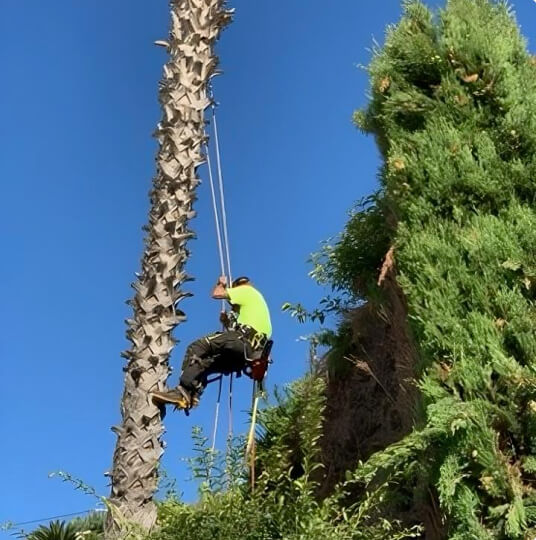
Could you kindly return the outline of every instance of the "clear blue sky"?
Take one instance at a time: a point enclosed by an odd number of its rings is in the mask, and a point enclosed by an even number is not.
[[[81,478],[105,495],[109,493],[103,473],[110,468],[115,438],[109,427],[118,421],[123,378],[121,352],[126,346],[124,320],[130,313],[125,303],[142,251],[142,226],[146,220],[156,144],[150,136],[160,116],[156,91],[166,53],[152,41],[168,37],[168,8],[166,0],[106,0],[80,1],[2,0],[0,23],[0,57],[2,69],[0,124],[2,199],[0,222],[2,232],[0,374],[1,445],[0,520],[24,521],[92,508],[93,500],[46,475],[61,468]],[[224,74],[216,82],[234,274],[249,274],[272,306],[276,344],[270,384],[282,385],[298,377],[306,367],[307,347],[296,339],[309,331],[279,311],[283,301],[299,301],[313,306],[323,292],[308,279],[307,257],[322,241],[341,230],[352,202],[374,189],[379,161],[373,139],[362,136],[351,124],[352,111],[366,102],[367,76],[356,64],[368,64],[373,37],[382,42],[385,25],[399,19],[399,1],[235,0],[235,21],[224,33],[218,47]],[[219,306],[207,297],[219,269],[207,182],[200,188],[189,272],[197,278],[189,289],[196,295],[183,304],[189,319],[175,332],[181,341],[172,358],[175,383],[185,344],[216,327]],[[188,418],[171,412],[165,419],[167,448],[163,464],[189,500],[195,493],[181,459],[191,453],[191,427],[198,424],[211,431],[216,388],[208,389],[200,408]],[[242,378],[235,386],[234,426],[237,432],[246,430],[250,383]],[[531,39],[536,29],[536,4],[531,0],[513,2],[526,35]],[[227,416],[223,412],[220,434],[227,431]]]

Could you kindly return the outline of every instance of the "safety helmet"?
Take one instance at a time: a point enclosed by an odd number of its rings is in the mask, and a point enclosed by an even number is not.
[[[232,287],[236,287],[242,285],[250,283],[250,279],[249,278],[245,276],[243,276],[236,278],[232,283]]]

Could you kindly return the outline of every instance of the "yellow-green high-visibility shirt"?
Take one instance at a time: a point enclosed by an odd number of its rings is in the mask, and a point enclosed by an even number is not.
[[[250,285],[242,285],[232,288],[226,289],[231,305],[239,305],[238,323],[252,327],[257,331],[264,334],[269,338],[272,333],[272,328],[269,310],[266,301],[260,292]]]

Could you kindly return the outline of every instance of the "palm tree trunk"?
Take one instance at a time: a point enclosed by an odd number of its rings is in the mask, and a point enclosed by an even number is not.
[[[110,502],[112,510],[107,519],[107,537],[114,537],[120,532],[123,519],[150,529],[156,522],[156,509],[153,499],[158,479],[157,467],[163,451],[161,439],[164,430],[159,410],[150,400],[149,392],[163,389],[169,373],[169,356],[176,342],[172,333],[177,324],[185,320],[185,315],[176,305],[190,294],[182,290],[182,284],[190,279],[183,269],[189,254],[186,243],[195,234],[187,227],[194,214],[195,187],[200,183],[196,168],[204,162],[203,145],[206,140],[204,112],[210,102],[207,96],[207,84],[215,72],[218,60],[214,53],[214,46],[221,30],[230,21],[231,12],[225,9],[225,0],[171,0],[171,28],[169,42],[157,42],[167,47],[171,57],[165,66],[159,94],[163,115],[155,134],[158,141],[157,172],[150,195],[151,205],[140,274],[133,285],[135,296],[129,303],[133,309],[133,317],[127,321],[127,336],[132,346],[122,354],[128,361],[121,405],[122,424],[112,428],[117,435],[113,464]]]

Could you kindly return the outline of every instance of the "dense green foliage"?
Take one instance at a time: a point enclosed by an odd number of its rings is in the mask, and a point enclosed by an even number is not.
[[[385,46],[377,52],[370,67],[373,95],[368,109],[354,116],[362,129],[375,135],[384,156],[381,205],[393,239],[399,280],[408,301],[409,319],[420,351],[419,382],[422,398],[421,423],[407,439],[375,456],[356,473],[356,480],[369,481],[382,471],[415,487],[415,492],[437,492],[449,539],[523,538],[536,524],[536,469],[536,214],[536,67],[506,5],[482,0],[450,0],[437,21],[421,2],[406,2],[403,20],[389,30]],[[339,263],[349,245],[343,237],[332,264],[344,270]]]
[[[322,466],[319,451],[324,405],[324,383],[320,377],[308,376],[294,384],[285,394],[279,397],[277,405],[261,412],[255,487],[253,492],[243,458],[243,445],[235,446],[230,453],[230,458],[223,462],[204,447],[204,440],[196,434],[198,455],[192,465],[196,476],[203,481],[198,502],[193,505],[185,504],[172,497],[160,505],[159,528],[151,538],[155,540],[182,540],[186,536],[191,540],[207,540],[229,538],[253,540],[270,540],[274,539],[301,540],[321,538],[342,540],[399,539],[418,536],[418,529],[404,530],[398,522],[383,519],[377,508],[386,496],[387,485],[382,485],[365,494],[357,504],[345,503],[347,494],[343,485],[330,497],[322,501],[316,497],[317,475]]]
[[[339,293],[339,297],[344,297],[356,301],[370,298],[376,289],[379,266],[389,247],[393,233],[387,218],[388,214],[385,205],[385,198],[382,191],[357,202],[351,213],[344,230],[335,240],[324,242],[321,250],[312,256],[313,269],[310,274],[319,284],[328,286]]]

